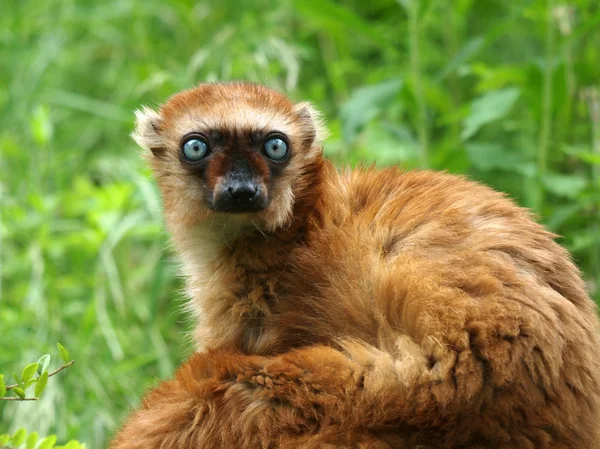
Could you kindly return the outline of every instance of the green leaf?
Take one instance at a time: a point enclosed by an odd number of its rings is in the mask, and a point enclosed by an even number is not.
[[[0,398],[4,397],[5,396],[7,391],[6,386],[4,379],[4,375],[0,375]]]
[[[587,185],[587,180],[581,176],[558,174],[546,174],[542,180],[545,187],[548,191],[558,196],[573,198],[577,196]]]
[[[312,23],[320,29],[326,30],[330,33],[342,36],[346,35],[350,29],[356,34],[361,34],[380,44],[385,38],[382,34],[377,31],[373,24],[367,21],[361,16],[357,14],[350,8],[329,0],[295,0],[293,3],[297,11],[305,18],[307,22]]]
[[[533,176],[536,171],[536,165],[523,157],[521,153],[514,153],[494,143],[478,142],[473,142],[465,145],[465,150],[470,160],[474,167],[482,171],[500,170],[518,173],[524,176]]]
[[[38,449],[50,449],[54,447],[56,443],[57,438],[53,435],[52,435],[43,439],[38,447]]]
[[[23,382],[26,384],[30,380],[37,371],[38,367],[38,363],[34,363],[27,366],[23,369],[21,377]]]
[[[556,207],[549,217],[546,222],[546,226],[552,231],[556,232],[562,225],[574,216],[580,213],[584,209],[585,205],[578,203],[570,204],[566,206]]]
[[[38,441],[39,437],[38,433],[37,432],[33,432],[27,437],[26,444],[26,449],[34,449]]]
[[[577,234],[572,236],[572,242],[568,245],[569,251],[576,252],[586,250],[590,248],[594,248],[600,246],[600,233],[594,228],[584,229],[578,230]]]
[[[16,394],[16,395],[22,399],[26,398],[25,397],[25,393],[24,389],[23,389],[19,387],[16,387],[11,390]]]
[[[5,446],[7,445],[10,440],[10,435],[8,434],[4,434],[0,435],[0,447]]]
[[[350,156],[350,162],[355,164],[366,163],[374,163],[379,166],[386,166],[396,164],[405,164],[418,158],[418,150],[415,143],[411,140],[409,135],[401,136],[402,130],[397,130],[393,131],[380,125],[378,121],[373,121],[365,126],[365,128],[360,137],[360,142],[368,142],[368,147],[361,145],[357,145],[357,147]]]
[[[578,150],[574,148],[567,148],[563,151],[568,154],[576,157],[583,161],[593,165],[600,165],[600,153],[596,153],[588,151]]]
[[[57,346],[60,353],[62,359],[64,363],[68,363],[69,361],[69,354],[67,350],[59,343],[57,343]]]
[[[445,67],[437,77],[437,82],[440,82],[450,74],[454,72],[462,65],[481,50],[485,43],[485,37],[479,36],[468,41],[463,47]]]
[[[37,378],[33,378],[31,379],[25,383],[24,388],[24,390],[26,390],[32,385],[36,383],[38,379]]]
[[[15,447],[17,447],[21,445],[25,441],[26,435],[26,430],[22,428],[21,427],[12,437],[11,444]]]
[[[45,389],[47,385],[48,379],[48,373],[46,370],[39,378],[35,388],[35,397],[39,398]]]
[[[48,354],[44,354],[38,361],[38,367],[37,371],[40,376],[43,372],[48,370],[49,365],[51,361],[51,356]]]
[[[462,140],[466,140],[473,136],[482,126],[506,116],[520,96],[520,91],[516,88],[508,88],[490,92],[488,92],[472,102],[470,113],[463,122],[463,130],[461,136]]]
[[[18,375],[17,373],[13,372],[13,378],[19,386],[23,388],[24,387],[24,383]]]
[[[403,84],[400,79],[386,81],[375,85],[362,87],[355,90],[348,101],[342,105],[340,115],[342,122],[342,135],[345,141],[350,143],[355,139],[356,135],[363,126],[379,114],[383,106],[393,100],[395,95],[399,92]]]
[[[43,106],[38,106],[35,111],[31,119],[30,126],[34,139],[38,145],[44,145],[50,140],[53,130],[52,123],[50,119],[50,114],[47,107]]]
[[[81,448],[81,445],[78,441],[74,440],[70,440],[64,447],[64,449],[77,449]]]
[[[423,17],[432,4],[431,0],[397,0],[398,4],[406,10],[406,12],[410,14],[412,10],[416,10],[417,14],[419,18]]]

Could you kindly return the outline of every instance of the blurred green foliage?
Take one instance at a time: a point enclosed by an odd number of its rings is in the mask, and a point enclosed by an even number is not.
[[[146,388],[170,374],[190,350],[178,281],[161,221],[159,198],[130,138],[133,110],[143,104],[156,105],[172,93],[202,81],[244,79],[266,83],[300,99],[310,99],[324,111],[333,134],[325,148],[327,155],[340,164],[375,163],[442,169],[468,175],[504,191],[523,205],[532,208],[573,254],[597,300],[600,279],[600,4],[597,0],[555,1],[447,0],[211,0],[194,2],[185,0],[0,0],[0,337],[0,371],[9,373],[62,340],[79,363],[49,384],[42,399],[34,403],[0,403],[0,432],[26,427],[42,434],[57,433],[61,442],[75,437],[94,449],[101,448]]]

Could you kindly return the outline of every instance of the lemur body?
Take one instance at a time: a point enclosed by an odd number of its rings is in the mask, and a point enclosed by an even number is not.
[[[600,343],[595,308],[585,292],[578,270],[550,234],[532,220],[527,212],[491,189],[455,176],[434,172],[365,169],[339,171],[322,158],[321,145],[325,132],[315,110],[307,103],[293,104],[284,96],[262,86],[235,83],[206,84],[172,97],[158,113],[146,109],[139,113],[135,139],[146,150],[163,196],[166,221],[183,263],[193,310],[200,320],[194,336],[200,351],[181,367],[175,379],[164,383],[150,393],[114,441],[112,448],[463,448],[600,448]]]

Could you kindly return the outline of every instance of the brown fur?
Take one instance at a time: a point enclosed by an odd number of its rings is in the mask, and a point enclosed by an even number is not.
[[[111,448],[402,448],[561,448],[600,449],[600,346],[595,309],[569,256],[529,214],[495,191],[459,177],[434,172],[363,169],[340,172],[322,158],[320,148],[323,131],[313,110],[306,104],[295,106],[281,95],[258,85],[204,85],[174,97],[157,113],[146,110],[139,117],[136,139],[143,147],[155,150],[150,158],[164,199],[165,214],[187,276],[192,308],[200,320],[195,335],[199,349],[171,379],[149,393],[112,444]],[[252,115],[274,117],[264,126],[285,127],[292,144],[292,160],[270,184],[271,203],[265,211],[244,215],[217,214],[206,209],[193,182],[176,163],[177,141],[187,128],[218,124],[224,128],[252,127]]]

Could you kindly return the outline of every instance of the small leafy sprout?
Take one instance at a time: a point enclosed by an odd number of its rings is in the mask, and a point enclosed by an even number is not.
[[[18,387],[15,387],[11,390],[21,399],[25,399],[25,392],[22,388]]]
[[[4,375],[0,374],[0,398],[6,397],[5,396],[7,392],[6,384],[4,380]]]
[[[56,436],[52,435],[52,436],[47,437],[43,440],[42,441],[39,446],[38,449],[50,449],[54,447],[57,439]]]
[[[59,343],[57,343],[57,346],[60,353],[62,359],[64,363],[68,363],[69,359],[69,354],[67,350]]]
[[[20,377],[19,377],[17,373],[13,372],[13,378],[18,386],[22,388],[24,388],[24,384]]]
[[[21,376],[22,380],[25,385],[33,378],[33,376],[37,371],[38,366],[37,362],[32,364],[28,365],[23,369]]]
[[[12,440],[12,444],[16,447],[17,447],[24,443],[26,438],[26,430],[22,428],[21,428],[13,435]]]
[[[38,375],[42,375],[43,372],[47,370],[51,360],[51,356],[48,354],[44,354],[38,361],[38,367],[37,369]]]
[[[49,376],[47,371],[44,371],[40,377],[38,379],[35,389],[35,398],[39,398],[45,389],[47,385],[48,379]]]
[[[20,429],[11,436],[10,434],[0,434],[0,448],[5,449],[37,449],[63,449],[84,449],[87,447],[76,440],[72,440],[62,446],[56,446],[57,439],[55,435],[49,436],[40,440],[39,436],[37,432],[33,432],[28,435],[25,429]]]
[[[22,371],[20,377],[17,373],[13,373],[13,377],[16,383],[12,385],[6,385],[4,375],[0,375],[0,400],[13,401],[37,401],[46,388],[49,378],[72,366],[75,362],[73,360],[69,361],[69,352],[58,342],[57,347],[64,363],[57,369],[49,374],[48,369],[51,360],[51,356],[46,354],[39,358],[38,362],[27,365]],[[26,391],[35,384],[34,397],[27,397]],[[14,393],[11,397],[6,395],[10,392]],[[49,447],[54,447],[55,441]]]
[[[39,439],[39,436],[37,432],[32,432],[27,438],[26,440],[25,449],[34,449],[36,446]]]

